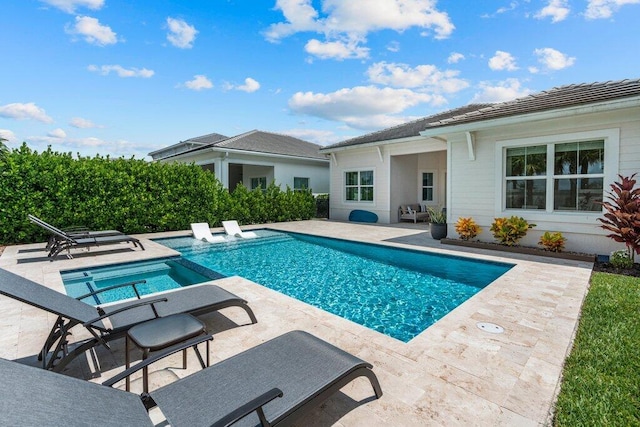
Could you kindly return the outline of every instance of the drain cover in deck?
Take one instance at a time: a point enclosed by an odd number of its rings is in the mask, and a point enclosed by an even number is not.
[[[504,332],[504,328],[498,325],[492,323],[486,322],[478,322],[477,325],[478,328],[486,332],[497,334],[503,333]]]

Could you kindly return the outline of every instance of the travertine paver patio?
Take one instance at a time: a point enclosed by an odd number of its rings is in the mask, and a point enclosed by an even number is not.
[[[515,267],[407,344],[323,311],[239,277],[226,278],[215,283],[248,300],[258,319],[256,325],[247,325],[246,314],[240,309],[230,308],[202,317],[216,337],[212,346],[212,361],[220,360],[292,329],[306,330],[372,363],[385,394],[378,400],[371,400],[372,391],[366,379],[358,379],[326,402],[313,417],[301,421],[300,425],[372,426],[379,425],[417,426],[441,425],[532,426],[548,424],[565,357],[569,352],[582,301],[587,291],[592,264],[588,263],[511,255],[501,253],[443,246],[429,237],[425,225],[399,224],[391,226],[319,221],[267,224],[272,229],[307,233],[513,263]],[[131,250],[120,244],[115,252],[101,253],[102,247],[78,253],[73,260],[60,259],[52,263],[43,258],[42,244],[7,247],[0,259],[0,266],[58,290],[63,291],[59,270],[175,255],[174,251],[150,241],[143,240],[147,251]],[[55,319],[53,315],[0,296],[0,357],[36,365],[35,356]],[[98,369],[92,357],[79,357],[65,370],[65,374],[100,382],[123,369],[125,345],[118,340],[110,351],[101,348],[97,352]],[[198,365],[192,359],[187,370],[169,368],[181,366],[179,355],[152,366],[151,381],[155,387],[195,371]],[[493,322],[505,328],[502,334],[487,333],[476,326],[477,322]],[[186,231],[138,236],[142,239],[190,234]],[[78,328],[76,339],[82,339],[84,332]],[[161,420],[161,413],[151,411],[156,420]]]

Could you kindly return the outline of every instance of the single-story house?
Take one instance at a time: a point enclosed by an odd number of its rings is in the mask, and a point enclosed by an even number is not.
[[[534,247],[544,231],[560,231],[567,239],[566,250],[602,254],[625,248],[607,237],[597,220],[603,216],[602,201],[619,175],[627,176],[640,171],[640,80],[624,80],[612,82],[567,85],[507,102],[492,104],[469,105],[324,147],[321,152],[331,156],[330,218],[346,221],[351,210],[362,209],[375,212],[383,223],[398,223],[398,210],[401,205],[422,204],[446,209],[449,237],[457,237],[453,224],[461,217],[472,217],[484,230],[478,237],[484,241],[494,241],[489,228],[495,218],[517,215],[536,225],[520,243]]]
[[[228,137],[215,133],[189,139],[150,153],[154,161],[167,162],[193,163],[215,174],[224,187],[232,191],[240,182],[249,189],[266,188],[272,181],[284,189],[287,185],[292,189],[310,189],[315,193],[329,193],[329,161],[327,156],[319,152],[320,146],[291,136],[255,130],[232,137]]]

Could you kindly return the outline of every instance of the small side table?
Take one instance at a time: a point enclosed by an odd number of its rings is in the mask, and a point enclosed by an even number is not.
[[[182,313],[154,319],[134,326],[128,330],[125,344],[126,362],[126,368],[130,368],[129,341],[143,351],[142,360],[146,359],[150,352],[162,350],[203,334],[203,341],[206,341],[206,366],[196,344],[193,347],[203,369],[209,365],[210,340],[214,338],[207,334],[205,324],[190,314]],[[148,393],[148,367],[143,367],[143,391]],[[187,368],[186,348],[183,352],[183,369]],[[126,391],[130,390],[130,378],[126,377]]]

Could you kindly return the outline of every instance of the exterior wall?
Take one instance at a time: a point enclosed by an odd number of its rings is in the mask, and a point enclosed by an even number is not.
[[[338,220],[348,220],[349,214],[353,209],[360,209],[377,213],[380,222],[389,223],[389,178],[388,174],[389,164],[388,156],[383,155],[382,161],[377,148],[360,148],[334,153],[335,159],[331,161],[330,188],[330,218]],[[374,202],[349,202],[345,200],[344,180],[345,171],[374,170]]]
[[[418,173],[420,168],[432,170],[443,177],[438,180],[439,189],[444,193],[444,176],[446,169],[446,144],[440,141],[426,138],[416,138],[409,141],[396,143],[378,147],[357,147],[333,153],[336,159],[331,161],[330,219],[348,220],[349,213],[356,208],[377,213],[380,223],[398,223],[398,207],[402,204],[419,202]],[[345,197],[345,172],[360,170],[374,170],[374,202],[346,202]]]
[[[449,165],[448,184],[449,188],[448,221],[452,225],[460,217],[473,217],[484,230],[478,237],[483,241],[494,241],[489,229],[494,218],[515,215],[520,216],[535,224],[522,241],[523,245],[536,246],[540,236],[546,231],[560,231],[567,239],[566,250],[602,254],[607,254],[613,250],[623,249],[624,245],[613,242],[599,226],[598,218],[602,217],[602,213],[549,212],[529,210],[507,210],[503,208],[502,193],[503,172],[502,157],[503,146],[512,142],[563,139],[582,134],[588,135],[611,134],[610,138],[605,140],[605,170],[604,189],[606,194],[611,183],[617,179],[617,174],[630,175],[640,170],[640,109],[636,108],[616,112],[580,115],[569,118],[507,126],[475,132],[475,160],[470,160],[466,135],[462,133],[448,135],[449,149]],[[449,226],[449,237],[455,237],[454,228]]]
[[[229,185],[229,164],[243,164],[243,184],[250,189],[251,177],[267,177],[267,183],[273,181],[284,190],[287,185],[293,189],[293,177],[308,177],[310,186],[314,193],[329,193],[329,161],[290,158],[271,156],[256,155],[232,152],[227,156],[223,152],[208,150],[203,150],[189,155],[167,160],[171,162],[192,163],[203,166],[213,164],[216,176],[227,189]]]

